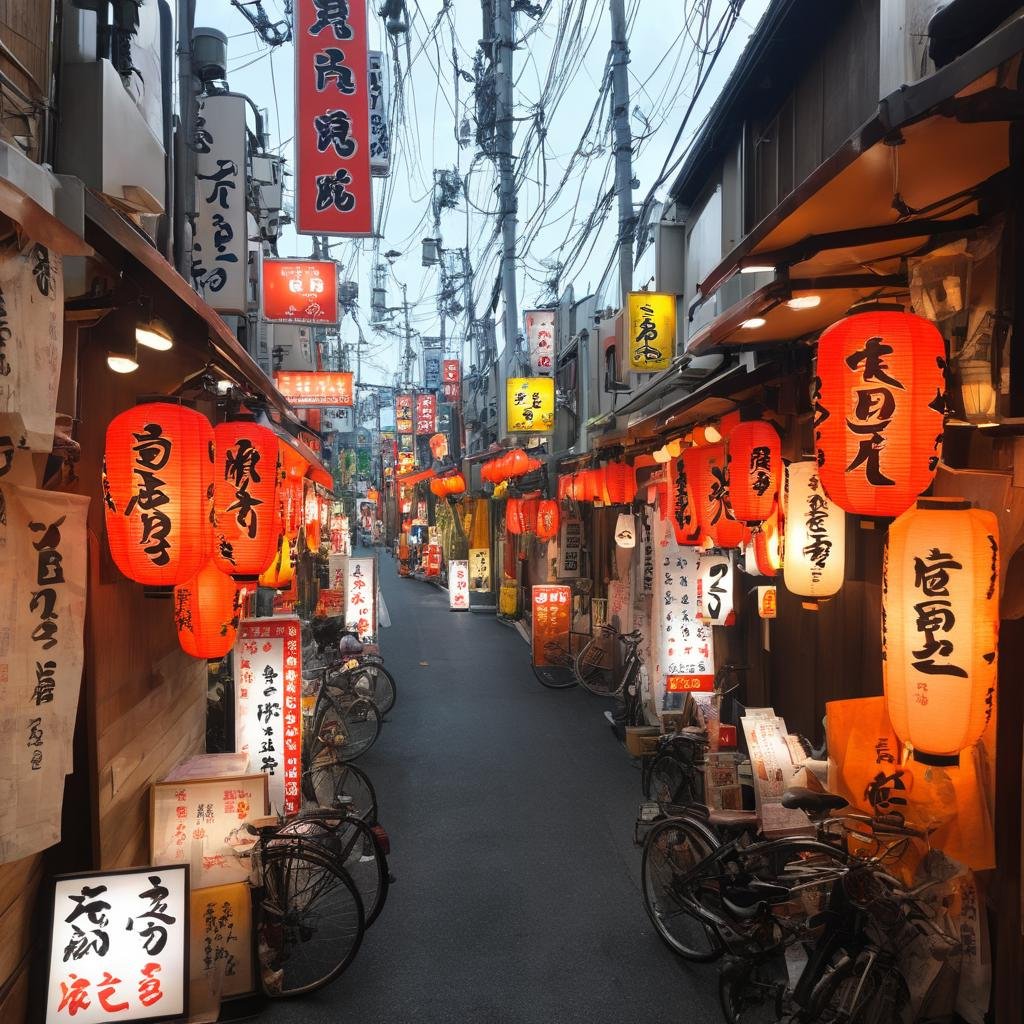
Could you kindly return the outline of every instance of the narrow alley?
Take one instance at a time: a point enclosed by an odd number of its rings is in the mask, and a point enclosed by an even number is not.
[[[367,933],[357,959],[337,982],[308,998],[272,1004],[260,1019],[280,1024],[316,1024],[341,1020],[411,1024],[486,1021],[490,1024],[624,1024],[642,1018],[651,1024],[718,1022],[715,968],[686,966],[662,945],[645,915],[639,888],[640,851],[632,844],[632,828],[640,796],[639,773],[609,731],[601,701],[580,690],[548,691],[531,674],[528,648],[516,631],[487,616],[449,611],[447,593],[423,582],[398,579],[392,558],[380,556],[381,580],[393,627],[381,631],[381,650],[398,683],[398,701],[376,746],[358,762],[370,775],[379,796],[381,821],[392,838],[391,868],[396,876],[384,913]]]

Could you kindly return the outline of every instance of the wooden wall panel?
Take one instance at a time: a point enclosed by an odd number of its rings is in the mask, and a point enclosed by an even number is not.
[[[33,922],[37,897],[43,877],[43,854],[36,854],[0,866],[0,936],[4,937],[0,945],[0,1020],[7,1024],[19,1024],[26,1019],[27,1001],[28,973],[33,937]]]
[[[0,0],[0,36],[10,54],[0,51],[0,69],[22,94],[41,106],[49,95],[50,81],[51,27],[53,23],[53,0]],[[10,142],[16,137],[29,137],[27,155],[38,162],[48,156],[44,151],[44,120],[38,109],[25,115],[30,106],[9,88],[0,91],[0,136]],[[22,152],[23,147],[15,143]]]

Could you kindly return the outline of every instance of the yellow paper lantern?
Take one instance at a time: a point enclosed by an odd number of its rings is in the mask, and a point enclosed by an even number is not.
[[[882,635],[884,684],[889,716],[900,739],[913,745],[916,759],[931,764],[957,764],[960,752],[978,741],[993,713],[996,688],[999,584],[998,527],[994,514],[959,501],[923,499],[894,522],[890,528],[883,572]]]
[[[793,594],[812,599],[821,599],[833,596],[842,586],[845,569],[845,513],[826,495],[819,478],[816,460],[807,460],[790,464],[786,471],[785,498],[785,523],[783,557],[783,577],[786,588]]]

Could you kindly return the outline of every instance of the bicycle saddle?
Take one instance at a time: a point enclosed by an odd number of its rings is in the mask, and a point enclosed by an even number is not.
[[[783,806],[790,809],[800,809],[810,814],[819,814],[838,809],[848,806],[848,801],[843,797],[836,794],[815,791],[804,787],[791,787],[783,793],[781,800]]]
[[[713,826],[720,829],[746,829],[756,825],[758,818],[755,811],[739,810],[710,810],[707,817],[708,822]]]

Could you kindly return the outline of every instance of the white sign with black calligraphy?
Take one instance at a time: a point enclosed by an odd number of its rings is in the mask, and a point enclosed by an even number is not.
[[[83,634],[86,599],[87,557],[86,521],[88,497],[0,484],[0,863],[6,863],[50,847],[61,840],[61,807],[65,776],[72,771],[72,743],[83,665]]]
[[[196,151],[196,214],[190,277],[193,286],[216,311],[244,316],[247,309],[248,252],[246,206],[247,181],[246,158],[245,97],[233,94],[218,94],[198,100],[194,137]]]
[[[370,143],[370,157],[371,175],[376,176],[387,176],[390,170],[391,136],[388,115],[390,92],[385,55],[379,51],[368,51]]]

